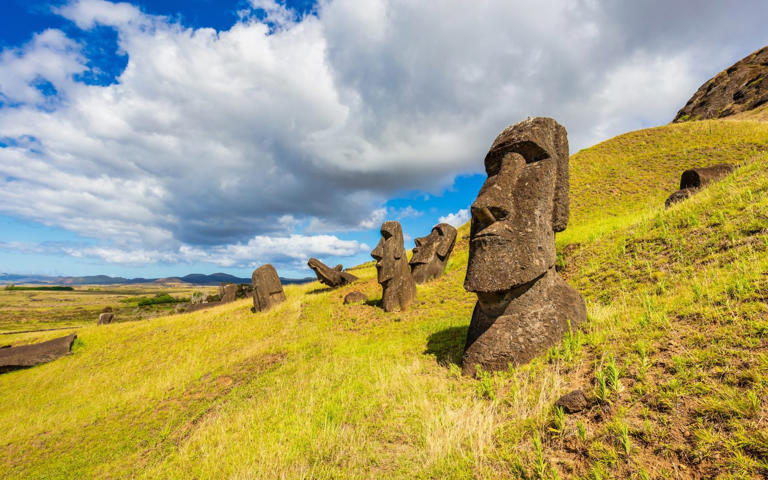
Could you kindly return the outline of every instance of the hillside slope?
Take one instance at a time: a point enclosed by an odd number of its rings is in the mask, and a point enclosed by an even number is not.
[[[557,241],[563,275],[586,296],[590,319],[584,332],[573,332],[561,345],[528,365],[477,379],[462,378],[458,364],[475,298],[461,288],[467,259],[467,226],[461,227],[455,252],[443,277],[419,288],[417,303],[408,312],[387,314],[375,306],[380,296],[372,263],[354,269],[360,281],[332,292],[317,283],[286,287],[288,301],[269,312],[252,315],[245,300],[210,310],[137,322],[80,329],[74,355],[49,364],[0,376],[0,469],[9,478],[558,478],[577,476],[593,478],[758,478],[768,474],[768,437],[766,433],[768,377],[768,125],[751,121],[710,121],[672,125],[625,134],[572,156],[572,221]],[[732,176],[665,212],[663,202],[685,168],[723,161],[741,165]],[[581,414],[561,416],[551,406],[560,395],[579,387],[597,399],[594,406]],[[366,305],[343,306],[340,299],[351,290],[361,290],[373,300]],[[56,336],[52,332],[9,336],[8,342],[24,343]]]

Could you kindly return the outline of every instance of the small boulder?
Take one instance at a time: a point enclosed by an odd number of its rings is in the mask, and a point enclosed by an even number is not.
[[[367,296],[361,292],[357,291],[354,291],[347,294],[344,298],[343,303],[345,304],[360,303],[364,302],[368,300]]]
[[[114,314],[112,313],[107,312],[99,314],[99,318],[97,324],[99,325],[112,323],[114,319]]]
[[[585,409],[589,406],[589,402],[586,396],[582,390],[575,390],[559,398],[555,403],[555,407],[561,407],[567,414],[579,412]]]
[[[102,309],[102,313],[111,313],[113,311],[111,307],[109,306],[107,306]]]
[[[688,198],[695,193],[696,189],[692,188],[684,188],[686,189],[681,189],[675,192],[668,197],[665,202],[665,207],[668,208],[674,204],[682,201]]]

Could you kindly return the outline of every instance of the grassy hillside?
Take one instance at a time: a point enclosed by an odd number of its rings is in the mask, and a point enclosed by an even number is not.
[[[340,290],[327,290],[317,283],[286,287],[288,301],[267,313],[251,314],[246,300],[210,310],[137,322],[82,328],[72,356],[39,367],[0,375],[0,470],[9,478],[614,478],[760,478],[768,474],[768,308],[768,152],[768,124],[730,120],[679,124],[629,133],[572,156],[572,220],[568,230],[557,237],[563,275],[586,296],[590,320],[584,331],[571,333],[560,346],[526,366],[472,380],[461,376],[458,365],[475,297],[462,289],[467,253],[466,225],[443,278],[419,287],[418,300],[409,312],[387,314],[375,306],[381,295],[371,263],[354,270],[362,280]],[[661,207],[685,168],[723,161],[742,165],[732,176],[669,210]],[[595,398],[595,406],[579,415],[562,415],[551,406],[559,396],[579,387]],[[343,306],[341,300],[350,290],[361,290],[372,299],[368,305]],[[6,343],[48,339],[63,332],[7,335]]]

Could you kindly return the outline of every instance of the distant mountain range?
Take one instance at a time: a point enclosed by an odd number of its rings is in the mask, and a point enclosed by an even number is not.
[[[187,283],[197,285],[218,285],[222,283],[251,283],[251,279],[238,277],[225,273],[203,274],[191,274],[181,277],[151,278],[135,278],[113,277],[105,275],[85,276],[54,276],[10,274],[0,273],[0,284],[45,284],[68,285],[101,285],[124,284],[167,283]],[[315,280],[314,276],[300,279],[281,278],[281,283],[286,284],[306,283]]]

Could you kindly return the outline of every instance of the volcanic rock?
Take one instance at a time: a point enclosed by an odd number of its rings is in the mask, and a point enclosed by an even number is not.
[[[368,300],[367,296],[361,292],[358,291],[354,291],[347,294],[344,298],[343,303],[345,304],[360,303],[364,302]]]
[[[382,237],[376,248],[372,251],[371,256],[376,260],[377,278],[383,289],[382,298],[382,307],[388,313],[398,307],[402,310],[406,310],[416,296],[416,286],[411,274],[404,247],[404,240],[400,224],[396,221],[387,221],[382,224],[380,232]]]
[[[253,300],[254,305],[252,311],[257,312],[264,311],[286,300],[286,297],[278,275],[274,267],[270,264],[266,264],[256,269],[252,274]]]
[[[114,319],[114,314],[112,313],[101,313],[98,320],[97,325],[108,324],[112,323]]]
[[[415,282],[419,284],[441,276],[454,247],[457,234],[457,230],[449,224],[445,223],[441,223],[433,227],[429,235],[415,239],[415,246],[410,263],[411,272]]]
[[[76,338],[76,334],[72,334],[67,336],[36,344],[0,349],[0,373],[33,366],[49,362],[70,353],[73,342]]]
[[[310,258],[307,265],[314,271],[317,277],[318,281],[332,288],[336,288],[351,283],[357,279],[357,277],[347,272],[344,272],[342,265],[338,265],[333,269],[324,264],[316,258]]]

